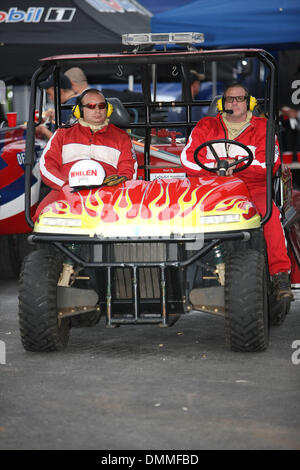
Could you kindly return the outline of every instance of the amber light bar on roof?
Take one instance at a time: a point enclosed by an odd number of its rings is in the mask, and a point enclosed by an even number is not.
[[[182,32],[180,33],[148,33],[126,34],[122,35],[122,43],[125,45],[131,45],[154,44],[178,44],[182,43],[187,44],[195,44],[204,42],[204,33],[188,32]]]

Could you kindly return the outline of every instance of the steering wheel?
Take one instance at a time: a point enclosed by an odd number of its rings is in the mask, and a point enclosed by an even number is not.
[[[252,164],[253,158],[253,154],[251,150],[245,145],[241,143],[234,140],[226,139],[217,139],[205,142],[196,148],[194,154],[194,159],[201,168],[211,172],[215,173],[219,172],[220,176],[225,176],[227,169],[232,167],[242,162],[246,161],[246,163],[240,167],[233,169],[233,174],[244,170]],[[235,160],[234,162],[230,163],[226,160],[221,160],[213,146],[213,145],[217,143],[233,144],[242,148],[246,151],[248,155],[240,159]],[[213,168],[208,167],[198,160],[198,152],[208,146],[217,163],[217,167]]]

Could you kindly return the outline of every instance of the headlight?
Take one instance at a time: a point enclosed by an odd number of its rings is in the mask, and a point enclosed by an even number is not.
[[[200,223],[203,224],[215,224],[226,223],[239,222],[240,220],[240,215],[238,214],[227,214],[225,215],[203,216],[200,217]]]
[[[46,217],[42,218],[41,223],[45,225],[54,226],[77,227],[82,225],[82,223],[81,219],[61,218],[49,217]]]

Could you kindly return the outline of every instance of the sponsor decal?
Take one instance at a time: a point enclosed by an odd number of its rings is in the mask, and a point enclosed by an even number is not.
[[[90,170],[76,171],[71,171],[71,177],[88,176],[97,176],[97,171],[95,168],[94,170]]]
[[[49,8],[48,10],[44,21],[47,22],[71,22],[75,14],[76,10],[76,8],[66,8],[57,7],[53,8]]]
[[[25,152],[17,152],[16,157],[17,157],[17,161],[20,166],[24,167],[25,159]]]
[[[13,23],[21,22],[30,23],[36,23],[40,22],[44,9],[43,7],[29,7],[26,11],[20,10],[16,7],[11,7],[8,12],[0,11],[0,22]]]
[[[37,23],[41,22],[45,8],[43,7],[29,7],[26,11],[22,10],[17,7],[11,7],[8,12],[4,11],[0,11],[0,23],[8,23],[13,24],[22,22],[27,23]],[[74,16],[77,9],[75,8],[51,7],[46,10],[44,17],[44,22],[71,22]]]
[[[130,0],[87,0],[85,1],[95,9],[100,12],[116,13],[117,12],[121,13],[128,12],[140,13],[144,14],[144,11],[136,4],[130,2]]]
[[[72,21],[77,10],[76,8],[58,7],[52,7],[48,8],[31,6],[26,10],[22,10],[16,6],[12,6],[8,11],[0,11],[0,23],[6,23],[13,24],[23,22],[23,23],[56,22],[72,22]],[[114,13],[123,13],[127,12],[144,14],[143,9],[139,8],[137,4],[129,2],[131,0],[87,0],[87,3],[99,12]]]

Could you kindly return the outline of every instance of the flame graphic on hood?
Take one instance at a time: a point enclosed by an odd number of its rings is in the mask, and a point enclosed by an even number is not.
[[[259,218],[254,206],[249,199],[249,194],[240,190],[245,186],[241,182],[229,185],[222,179],[217,182],[203,178],[196,178],[192,183],[189,179],[179,180],[168,180],[158,179],[151,182],[141,181],[129,181],[116,187],[107,187],[66,194],[67,201],[59,201],[49,206],[40,214],[54,217],[61,216],[81,218],[83,230],[103,236],[169,236],[173,233],[183,234],[205,231],[200,222],[200,215],[217,215],[225,211],[242,215],[244,220],[257,226]],[[225,229],[221,223],[219,230]]]

